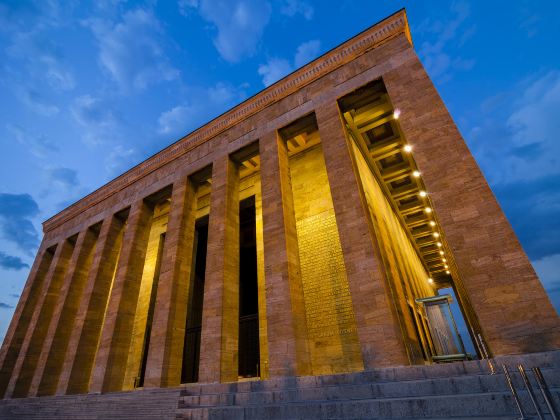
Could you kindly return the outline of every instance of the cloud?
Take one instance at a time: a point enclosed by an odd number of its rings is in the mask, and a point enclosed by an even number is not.
[[[321,44],[319,40],[310,40],[299,45],[296,51],[293,66],[287,59],[275,57],[269,58],[266,63],[259,65],[257,72],[262,78],[263,86],[269,86],[303,65],[311,61],[319,55],[321,48]]]
[[[12,309],[13,307],[13,306],[3,302],[0,302],[0,309]]]
[[[92,31],[99,45],[99,62],[102,67],[118,85],[123,93],[129,93],[135,90],[142,90],[153,84],[178,79],[180,72],[172,66],[162,47],[164,43],[161,25],[151,11],[140,8],[124,13],[120,22],[113,22],[96,18],[88,20],[84,22]]]
[[[113,149],[105,159],[105,168],[107,172],[111,175],[118,175],[131,167],[138,159],[137,152],[134,148],[121,145],[116,145]]]
[[[117,133],[118,119],[115,115],[110,105],[105,101],[87,94],[75,99],[71,108],[71,112],[75,120],[85,129],[82,133],[82,139],[85,144],[92,145],[96,145],[106,143],[115,138]]]
[[[0,193],[0,233],[5,239],[14,243],[22,250],[31,255],[38,244],[38,235],[30,219],[39,213],[39,209],[37,204],[29,194],[18,194]]]
[[[532,261],[535,270],[539,276],[544,287],[548,293],[550,298],[558,313],[560,313],[560,253],[543,257],[541,259]]]
[[[17,271],[25,268],[29,268],[29,265],[22,260],[21,258],[14,256],[9,255],[1,251],[0,252],[0,267],[9,270],[13,270]]]
[[[281,8],[281,13],[287,16],[292,17],[296,15],[300,14],[307,20],[313,19],[314,13],[314,9],[308,2],[299,0],[288,0],[284,2]]]
[[[209,88],[192,88],[188,95],[189,100],[170,109],[161,113],[158,119],[158,132],[167,137],[184,135],[200,126],[209,120],[217,116],[243,100],[246,96],[243,86],[239,87],[234,87],[224,83],[219,83]]]
[[[298,46],[294,59],[294,63],[296,68],[298,68],[309,62],[318,56],[321,48],[321,44],[319,40],[311,40],[303,43]]]
[[[443,84],[452,77],[452,70],[461,71],[470,70],[475,64],[475,60],[471,59],[464,59],[460,57],[453,57],[449,51],[453,48],[458,52],[461,46],[476,32],[476,25],[471,25],[467,29],[459,30],[467,20],[470,15],[470,7],[468,3],[460,1],[451,3],[450,9],[453,17],[444,22],[430,18],[424,20],[415,31],[419,36],[423,35],[426,39],[433,38],[433,41],[424,41],[419,48],[419,54],[425,67],[430,76]],[[459,39],[456,38],[460,35]]]
[[[557,187],[560,183],[560,174],[553,176],[549,175],[531,180],[519,180],[515,182],[496,184],[493,189],[500,203],[506,211],[507,215],[525,250],[531,259],[539,259],[554,253],[560,253],[560,221],[557,216],[560,212],[560,192]]]
[[[8,131],[12,134],[15,139],[34,155],[38,157],[43,157],[52,152],[59,152],[59,147],[44,134],[37,135],[31,133],[22,126],[15,124],[7,124],[6,127]]]
[[[268,86],[272,84],[293,71],[293,68],[289,61],[285,59],[277,58],[274,57],[267,60],[266,64],[261,64],[258,69],[258,74],[262,77],[262,81],[265,86]]]
[[[264,30],[270,19],[272,9],[270,3],[265,0],[202,0],[198,1],[184,1],[179,3],[185,15],[189,7],[196,8],[203,19],[213,24],[217,30],[217,34],[214,40],[214,45],[223,59],[233,63],[238,62],[243,58],[254,55]]]
[[[560,173],[560,143],[557,139],[560,131],[560,120],[557,116],[557,111],[560,107],[560,71],[556,70],[543,75],[535,75],[514,85],[511,89],[489,98],[482,103],[480,116],[475,117],[480,123],[468,131],[466,136],[475,155],[483,168],[491,184],[506,183],[542,178]]]
[[[30,109],[40,115],[47,117],[51,117],[59,113],[59,109],[56,105],[50,104],[46,102],[41,93],[37,90],[26,87],[16,86],[15,89],[16,97],[25,105]]]
[[[77,187],[79,184],[77,177],[77,172],[73,169],[62,167],[48,169],[49,176],[52,182],[63,188],[70,188]]]
[[[560,144],[557,133],[560,132],[560,122],[556,110],[560,109],[560,71],[553,71],[545,74],[534,75],[513,85],[510,89],[488,98],[482,103],[479,113],[473,117],[480,123],[465,132],[468,143],[519,238],[530,258],[534,260],[541,259],[549,255],[560,253],[560,208]]]
[[[18,68],[24,67],[28,73],[35,79],[45,83],[55,91],[63,91],[72,90],[75,86],[75,79],[73,73],[64,62],[60,47],[49,37],[45,33],[47,28],[43,27],[36,27],[30,31],[19,31],[14,33],[11,44],[6,50],[7,54],[13,59],[18,60],[21,64]]]

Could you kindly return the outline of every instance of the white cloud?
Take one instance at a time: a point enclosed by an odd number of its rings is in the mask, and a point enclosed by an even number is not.
[[[479,119],[480,124],[469,131],[467,136],[477,158],[481,163],[491,183],[509,183],[517,181],[538,179],[560,173],[560,143],[557,136],[560,131],[560,120],[557,113],[560,108],[560,71],[556,70],[540,76],[534,76],[515,85],[508,91],[495,96],[485,101],[482,108],[483,114]]]
[[[188,121],[190,117],[193,113],[193,108],[188,106],[178,105],[169,110],[162,113],[158,119],[158,123],[159,127],[158,131],[162,134],[168,134],[172,133],[174,134],[179,132],[186,127]]]
[[[42,88],[46,85],[56,92],[72,90],[75,86],[75,80],[72,72],[65,63],[61,51],[61,47],[54,42],[49,36],[43,24],[30,30],[15,31],[12,35],[11,43],[6,49],[7,55],[18,64],[17,68],[20,73],[23,70],[26,74],[26,78],[22,79],[27,87],[34,84]]]
[[[118,175],[128,169],[137,161],[138,157],[137,151],[133,147],[129,147],[121,145],[116,145],[113,149],[107,156],[105,159],[105,168],[107,172],[110,176],[114,176]]]
[[[49,153],[59,151],[58,146],[45,135],[41,134],[32,133],[20,125],[14,124],[7,124],[6,127],[8,131],[12,134],[16,141],[25,146],[26,150],[38,157],[43,158]]]
[[[312,40],[300,44],[296,50],[293,66],[287,59],[275,57],[269,58],[266,63],[259,65],[258,70],[258,74],[262,77],[262,81],[265,86],[269,86],[303,65],[314,59],[320,54],[321,44],[319,40]]]
[[[268,86],[279,80],[283,77],[290,73],[293,69],[292,65],[288,61],[284,59],[274,57],[267,60],[266,64],[261,64],[258,69],[258,74],[262,77],[262,81],[265,86]]]
[[[419,49],[419,54],[430,76],[443,83],[449,80],[452,76],[452,70],[462,71],[469,70],[474,66],[475,61],[471,59],[464,59],[460,57],[453,58],[449,52],[449,45],[454,43],[457,51],[476,31],[476,25],[471,25],[466,29],[459,31],[470,15],[470,7],[468,3],[462,2],[455,2],[451,4],[451,11],[454,15],[453,19],[447,22],[435,21],[429,18],[424,21],[418,26],[416,33],[434,37],[434,41],[426,41],[422,43]],[[460,35],[459,39],[456,38]]]
[[[214,44],[221,57],[229,62],[239,62],[242,58],[251,56],[255,53],[265,27],[269,21],[272,9],[269,2],[265,0],[238,0],[234,1],[218,0],[206,0],[194,1],[180,1],[180,9],[186,15],[188,7],[197,8],[202,17],[213,24],[217,30],[217,35],[214,40]]]
[[[303,43],[297,48],[294,60],[295,67],[298,68],[309,62],[318,56],[321,48],[321,44],[319,40],[311,40]]]
[[[118,120],[113,113],[110,106],[105,102],[88,94],[75,98],[74,103],[71,108],[72,117],[82,126],[82,140],[85,144],[92,145],[96,145],[106,143],[115,138],[118,130]]]
[[[161,113],[158,119],[158,132],[163,135],[170,136],[179,136],[184,135],[225,111],[243,100],[246,96],[244,86],[238,87],[234,87],[223,83],[219,83],[211,87],[203,89],[199,88],[192,88],[188,95],[189,100],[170,109]]]
[[[300,13],[306,20],[311,20],[314,15],[314,8],[308,2],[300,0],[286,0],[281,8],[281,13],[287,16],[292,17]]]
[[[102,68],[106,71],[125,93],[135,90],[142,90],[153,84],[178,79],[179,71],[172,66],[162,47],[163,39],[161,26],[153,14],[149,11],[140,8],[125,13],[119,23],[98,19],[90,19],[84,23],[91,28],[99,44],[99,61]]]
[[[47,117],[51,117],[59,113],[59,108],[55,105],[49,103],[44,99],[42,94],[37,91],[38,90],[20,86],[16,86],[16,95],[19,100],[30,109],[36,113],[43,116]]]

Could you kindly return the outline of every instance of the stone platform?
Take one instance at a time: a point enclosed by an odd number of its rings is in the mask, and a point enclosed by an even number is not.
[[[519,417],[503,374],[490,375],[487,364],[481,360],[437,365],[388,368],[349,374],[282,378],[263,381],[253,381],[233,383],[189,384],[179,388],[142,390],[116,393],[0,400],[0,419],[39,419],[114,420],[233,419],[371,419],[407,418],[472,419],[478,418],[495,419],[511,419]],[[527,415],[536,415],[515,367],[517,363],[523,363],[527,370],[534,366],[540,367],[547,382],[558,411],[560,407],[560,351],[496,358],[496,364],[504,363],[509,367]],[[551,418],[533,380],[534,387],[545,419]]]

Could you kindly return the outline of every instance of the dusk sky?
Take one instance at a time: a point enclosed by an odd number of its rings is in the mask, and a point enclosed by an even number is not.
[[[42,236],[41,222],[168,145],[306,63],[405,6],[416,50],[484,173],[556,307],[560,311],[560,113],[560,1],[429,1],[194,0],[129,2],[125,1],[0,0],[0,340],[4,337]]]

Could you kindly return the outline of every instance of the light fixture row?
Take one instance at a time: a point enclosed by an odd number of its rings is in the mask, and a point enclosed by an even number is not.
[[[440,248],[439,253],[442,258],[442,262],[444,263],[445,272],[448,276],[450,273],[449,267],[447,263],[447,259],[445,257],[445,252],[441,249],[443,244],[439,241],[435,243],[437,247]],[[403,147],[403,151],[407,153],[412,153],[413,147],[409,144],[405,144]],[[394,110],[393,115],[394,119],[399,119],[401,112],[398,108]],[[425,190],[419,190],[419,197],[425,198],[429,195]],[[421,174],[418,170],[414,170],[411,175],[415,178],[420,178]],[[433,212],[432,208],[427,205],[424,209],[424,213],[430,214]],[[440,238],[440,233],[435,230],[432,234],[434,238]],[[436,227],[436,222],[432,220],[428,222],[431,227]],[[432,277],[427,278],[429,284],[433,284],[434,281]]]

